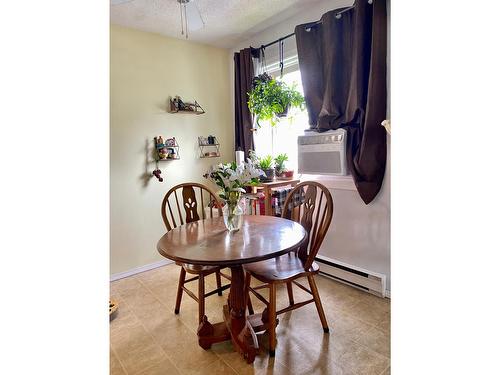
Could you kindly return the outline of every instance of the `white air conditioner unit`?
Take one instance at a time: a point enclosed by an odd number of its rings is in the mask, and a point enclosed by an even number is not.
[[[298,174],[337,175],[347,175],[346,154],[346,145],[347,133],[345,129],[338,129],[321,133],[313,132],[309,132],[304,135],[298,137]]]

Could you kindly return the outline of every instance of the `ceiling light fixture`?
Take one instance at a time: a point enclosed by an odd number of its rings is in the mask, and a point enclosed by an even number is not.
[[[181,29],[181,34],[185,36],[188,40],[188,29],[191,31],[199,30],[205,26],[205,24],[197,7],[194,0],[176,0],[179,4],[180,9]]]

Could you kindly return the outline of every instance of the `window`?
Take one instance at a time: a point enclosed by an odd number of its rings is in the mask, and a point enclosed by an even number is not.
[[[302,111],[296,111],[292,119],[287,118],[281,119],[275,127],[266,122],[262,122],[260,127],[254,133],[255,150],[258,156],[272,155],[273,158],[282,153],[287,153],[289,160],[286,164],[287,169],[297,171],[297,136],[304,134],[305,130],[309,128],[307,110]],[[298,91],[303,92],[300,70],[298,69],[283,75],[282,80],[288,84],[296,83]]]

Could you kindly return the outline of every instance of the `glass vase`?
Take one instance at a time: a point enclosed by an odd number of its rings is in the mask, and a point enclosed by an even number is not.
[[[241,206],[241,193],[231,192],[230,195],[230,199],[226,200],[223,209],[223,216],[224,222],[226,227],[230,232],[240,230],[242,223],[243,208]]]

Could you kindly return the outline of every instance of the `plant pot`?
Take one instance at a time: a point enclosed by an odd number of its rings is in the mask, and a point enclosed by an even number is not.
[[[288,104],[284,111],[276,114],[277,117],[280,118],[284,118],[288,116],[288,112],[290,108],[290,104],[289,106]]]
[[[269,182],[274,180],[275,174],[275,169],[273,168],[263,170],[264,174],[265,172],[265,176],[260,176],[260,180],[263,182]]]
[[[294,171],[292,170],[285,170],[280,173],[276,172],[276,177],[277,179],[286,180],[293,179]]]

